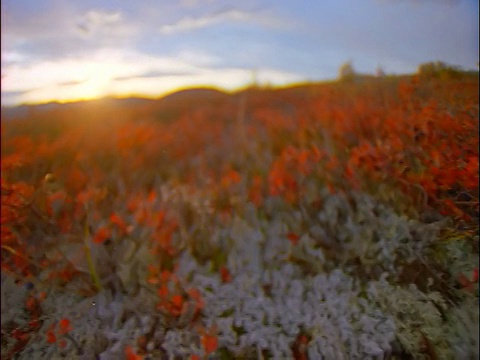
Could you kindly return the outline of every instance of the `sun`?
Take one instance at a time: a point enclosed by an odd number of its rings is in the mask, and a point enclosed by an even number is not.
[[[111,80],[104,75],[99,73],[92,76],[92,77],[85,81],[73,86],[69,90],[71,93],[68,100],[87,100],[96,99],[103,96],[108,95],[106,91]]]
[[[96,99],[108,95],[109,86],[112,81],[111,67],[107,64],[91,63],[86,63],[77,70],[76,81],[66,82],[62,90],[57,88],[60,86],[56,86],[58,91],[56,96],[57,100],[69,101],[86,100]]]

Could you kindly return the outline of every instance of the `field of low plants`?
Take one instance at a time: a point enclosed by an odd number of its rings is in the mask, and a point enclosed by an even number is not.
[[[411,76],[305,85],[281,89],[250,88],[232,95],[208,89],[187,90],[159,100],[99,100],[40,109],[33,107],[12,119],[1,118],[1,299],[2,359],[191,359],[473,359],[479,356],[478,261],[478,226],[479,196],[478,77],[466,76],[453,79],[423,79]]]

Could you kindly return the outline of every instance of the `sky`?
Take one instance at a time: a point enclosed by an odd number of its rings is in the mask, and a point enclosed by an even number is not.
[[[3,107],[26,103],[65,102],[109,96],[134,96],[157,97],[186,87],[211,86],[230,91],[252,84],[282,86],[299,82],[337,79],[339,67],[350,60],[356,72],[373,74],[379,65],[387,74],[414,73],[420,63],[438,60],[467,69],[478,69],[479,0],[320,0],[314,1],[294,0],[94,0],[1,0],[1,99]]]

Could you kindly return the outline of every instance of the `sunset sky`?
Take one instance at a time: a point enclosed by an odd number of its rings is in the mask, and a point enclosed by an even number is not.
[[[82,0],[1,0],[1,93],[2,105],[88,99],[107,95],[122,96],[130,95],[157,96],[188,86],[209,85],[232,91],[255,80],[260,84],[282,85],[296,82],[335,79],[341,64],[350,61],[358,72],[373,73],[379,64],[386,73],[412,73],[421,62],[439,60],[468,69],[478,69],[478,0],[329,0],[313,1],[267,0],[222,1],[218,0]]]

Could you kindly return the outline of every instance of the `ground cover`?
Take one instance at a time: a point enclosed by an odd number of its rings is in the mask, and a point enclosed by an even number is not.
[[[31,110],[15,120],[2,120],[2,254],[2,358],[9,359],[252,359],[367,359],[398,358],[465,359],[478,357],[478,76],[453,79],[379,79],[301,86],[275,90],[253,88],[231,95],[213,91],[186,93],[160,101],[132,101],[127,106],[108,100],[52,107],[48,110]]]

